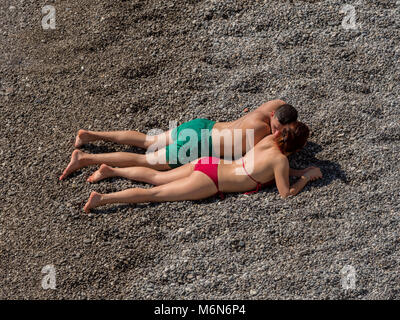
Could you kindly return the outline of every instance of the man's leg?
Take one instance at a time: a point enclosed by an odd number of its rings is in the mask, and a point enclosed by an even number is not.
[[[140,154],[124,152],[117,152],[97,154],[92,154],[86,153],[77,149],[73,151],[70,162],[59,179],[60,181],[73,172],[87,166],[105,164],[118,167],[129,167],[136,166],[149,167],[158,170],[168,170],[172,168],[166,163],[166,154],[165,147],[155,152],[144,154]],[[153,158],[151,162],[148,161],[150,157]]]
[[[171,143],[172,141],[171,132],[172,130],[167,131],[158,135],[153,136],[149,136],[143,133],[136,131],[113,131],[107,132],[83,130],[81,128],[78,132],[75,142],[75,147],[78,148],[87,143],[99,140],[109,141],[115,143],[129,145],[138,147],[146,149],[151,145],[155,143],[161,148]]]

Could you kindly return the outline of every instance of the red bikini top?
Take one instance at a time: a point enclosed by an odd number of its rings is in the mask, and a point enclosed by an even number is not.
[[[244,160],[242,157],[242,162],[243,168],[246,173],[253,181],[257,183],[256,190],[243,193],[246,194],[246,195],[258,192],[259,190],[265,186],[270,185],[272,184],[273,180],[270,181],[263,184],[260,182],[254,179],[247,171],[244,164]]]

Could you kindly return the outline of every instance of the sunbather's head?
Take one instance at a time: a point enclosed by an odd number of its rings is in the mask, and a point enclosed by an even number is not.
[[[309,130],[308,126],[301,122],[297,121],[291,123],[286,126],[280,131],[276,131],[274,137],[277,144],[283,154],[290,154],[295,152],[301,149],[306,143],[309,136]]]
[[[277,108],[276,112],[272,112],[271,117],[270,126],[271,124],[271,134],[275,134],[276,131],[280,131],[291,123],[295,122],[297,119],[298,113],[297,111],[292,105],[288,104],[284,104]]]

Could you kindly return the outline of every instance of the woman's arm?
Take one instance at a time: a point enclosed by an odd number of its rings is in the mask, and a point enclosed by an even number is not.
[[[317,167],[309,167],[307,168],[299,170],[290,168],[289,169],[289,175],[292,176],[300,177],[304,175],[307,171]]]
[[[306,169],[301,170],[297,170],[295,169],[289,168],[289,175],[292,176],[300,177],[304,174],[305,170]]]
[[[290,170],[289,163],[286,157],[282,158],[279,158],[274,168],[274,172],[276,184],[279,192],[282,198],[286,198],[286,197],[295,195],[301,191],[308,182],[308,181],[317,179],[322,177],[322,174],[319,168],[313,168],[306,171],[300,178],[297,182],[290,186],[289,181],[289,176]]]

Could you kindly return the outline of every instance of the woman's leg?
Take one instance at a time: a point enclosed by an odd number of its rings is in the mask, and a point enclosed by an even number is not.
[[[73,151],[70,162],[59,179],[63,179],[73,172],[89,165],[95,165],[106,164],[111,166],[124,167],[140,166],[153,168],[157,170],[168,170],[172,168],[166,163],[165,147],[155,152],[144,154],[140,154],[124,152],[117,152],[98,154],[91,154],[83,152],[77,149]]]
[[[89,212],[93,208],[107,204],[116,203],[133,203],[156,202],[195,200],[204,199],[217,193],[217,188],[211,179],[202,172],[194,171],[190,176],[165,184],[148,189],[140,188],[133,188],[118,192],[107,194],[101,194],[96,192],[92,192],[84,208],[85,212]]]
[[[143,133],[136,131],[113,131],[107,132],[83,130],[81,128],[78,132],[75,142],[75,147],[78,148],[87,143],[95,141],[100,140],[108,141],[120,144],[124,144],[138,147],[146,149],[152,144],[156,143],[159,148],[161,148],[171,143],[172,141],[171,130],[165,132],[158,135],[153,136],[149,136]]]
[[[143,167],[114,168],[104,164],[87,179],[88,182],[94,183],[106,178],[115,177],[123,177],[132,180],[144,182],[149,183],[155,185],[160,185],[164,184],[180,179],[187,177],[193,172],[194,164],[188,163],[182,166],[171,170],[165,171],[160,171],[149,168]]]

